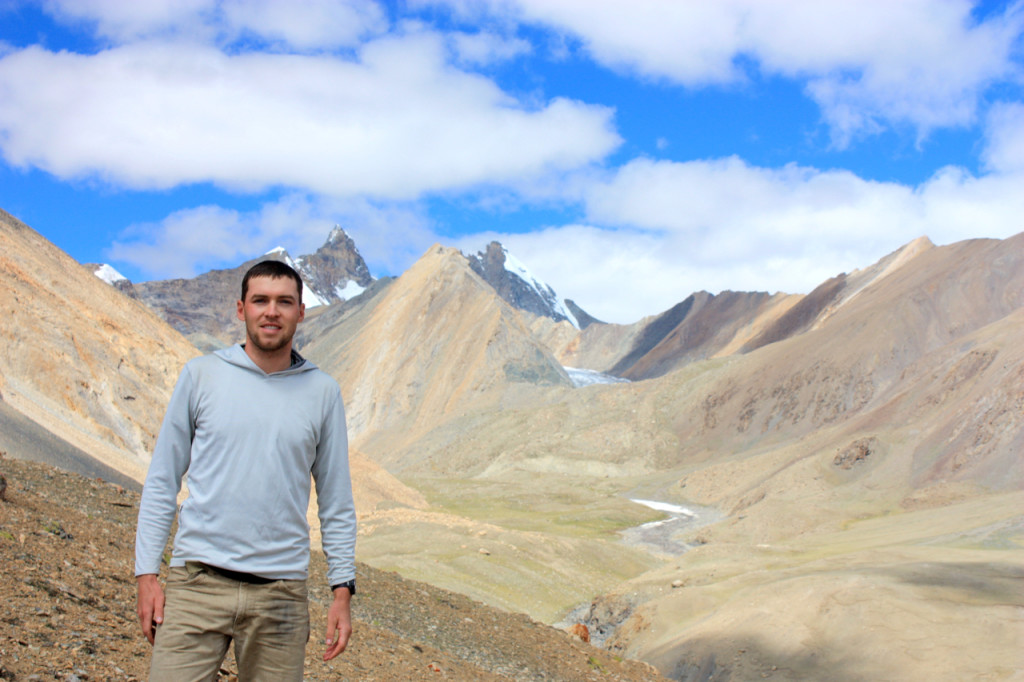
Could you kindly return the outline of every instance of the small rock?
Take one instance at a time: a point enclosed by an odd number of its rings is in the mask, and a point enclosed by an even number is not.
[[[684,581],[680,579],[675,579],[671,584],[672,588],[679,588],[684,587],[685,583]]]
[[[568,628],[569,634],[579,638],[586,643],[590,642],[589,630],[585,624],[577,623]]]
[[[492,553],[490,551],[484,548],[479,548],[479,553],[486,556],[488,556]]]

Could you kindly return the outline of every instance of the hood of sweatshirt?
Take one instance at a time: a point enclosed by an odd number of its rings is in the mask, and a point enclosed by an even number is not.
[[[268,376],[247,354],[242,344],[237,344],[214,352],[215,356],[228,363],[244,369]],[[288,368],[281,371],[272,373],[271,375],[283,375],[296,374],[316,370],[317,368],[312,362],[302,357],[294,348],[291,352],[292,365]]]

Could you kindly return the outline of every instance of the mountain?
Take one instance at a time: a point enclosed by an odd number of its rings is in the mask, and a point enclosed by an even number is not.
[[[346,401],[360,506],[359,561],[549,623],[586,623],[598,647],[653,664],[670,679],[685,680],[1012,679],[1019,667],[1024,551],[1024,345],[1024,234],[1003,240],[973,240],[942,246],[919,239],[865,269],[837,275],[806,296],[699,292],[663,314],[629,325],[592,324],[583,329],[509,305],[459,252],[436,245],[400,277],[375,281],[363,293],[309,315],[298,338],[305,354],[339,380]],[[32,311],[2,331],[17,342],[4,361],[29,357],[28,337],[55,337],[43,354],[97,335],[93,371],[115,367],[122,351],[91,313],[99,286],[117,308],[142,307],[38,243],[3,262],[5,298]],[[20,374],[18,381],[40,394],[79,381],[78,358]],[[619,368],[640,380],[575,387],[563,367],[572,356],[591,369]],[[143,353],[108,378],[114,394],[150,355]],[[136,331],[153,319],[152,336],[174,335],[158,318],[132,316]],[[11,290],[32,257],[38,276]],[[68,433],[70,421],[49,420],[53,433]],[[35,322],[48,308],[60,308],[62,316]],[[67,299],[66,288],[83,290],[86,299]]]
[[[131,281],[111,266],[107,264],[87,263],[82,266],[100,279],[114,287],[126,295],[132,298],[138,298],[138,295]]]
[[[194,348],[179,334],[165,325],[148,307],[104,283],[29,227],[0,210],[0,298],[3,302],[4,323],[0,329],[0,395],[5,404],[96,460],[138,479],[144,470],[166,404],[182,364],[196,353]]]
[[[353,240],[339,226],[335,226],[329,234],[325,243],[314,254],[297,257],[293,264],[302,276],[305,286],[312,295],[307,303],[307,308],[312,307],[314,303],[325,305],[347,300],[359,294],[374,281]]]
[[[302,274],[304,285],[303,300],[308,310],[355,297],[374,282],[352,239],[338,226],[330,232],[326,242],[313,254],[292,259],[284,248],[277,248],[258,258],[247,261],[235,268],[209,271],[194,278],[153,281],[135,284],[134,290],[143,302],[158,312],[162,318],[188,338],[198,348],[207,351],[240,342],[243,331],[237,320],[235,304],[240,295],[240,283],[245,272],[258,261],[269,259],[287,262]]]
[[[355,308],[326,313],[308,324],[301,338],[306,355],[342,382],[353,443],[361,444],[364,434],[373,434],[393,444],[399,439],[410,443],[423,428],[430,429],[451,415],[495,409],[523,386],[572,387],[568,375],[525,326],[518,312],[496,295],[492,287],[479,276],[460,252],[435,245],[405,273]],[[401,467],[392,448],[380,461],[389,467]]]
[[[928,678],[955,680],[1012,670],[1014,633],[1001,628],[1024,603],[1012,587],[1020,578],[1024,473],[1019,455],[1024,445],[1024,348],[1017,341],[1024,327],[1024,234],[1007,240],[975,240],[939,247],[920,239],[867,269],[834,278],[809,297],[695,296],[688,310],[679,310],[673,330],[700,311],[758,311],[706,336],[712,353],[642,382],[574,388],[525,384],[476,407],[472,399],[445,413],[429,410],[459,397],[459,382],[386,381],[391,369],[371,380],[353,358],[375,364],[427,318],[425,300],[441,297],[449,282],[427,294],[417,279],[417,316],[391,316],[389,333],[335,348],[364,404],[374,394],[378,409],[410,405],[390,422],[363,423],[358,437],[367,453],[432,498],[476,521],[476,526],[440,515],[412,514],[374,521],[363,550],[374,564],[461,589],[483,599],[550,617],[552,599],[569,609],[581,574],[593,587],[603,582],[585,567],[639,565],[642,561],[604,538],[644,515],[626,497],[657,499],[692,508],[706,525],[666,525],[666,549],[658,566],[639,572],[586,605],[582,615],[592,630],[610,631],[607,647],[651,662],[674,679],[750,679],[770,668],[786,679]],[[476,317],[469,311],[444,326],[464,347],[449,355],[429,336],[394,360],[408,377],[466,353],[473,328],[450,323]],[[506,550],[484,568],[472,560],[476,531]],[[378,326],[397,306],[380,301],[374,310]],[[346,336],[358,339],[360,324],[353,317]],[[515,311],[531,333],[537,321]],[[867,664],[860,659],[865,648],[879,653]]]
[[[588,368],[631,380],[640,380],[661,376],[695,361],[743,353],[807,332],[824,321],[873,282],[882,280],[934,246],[927,238],[920,238],[890,254],[872,266],[849,274],[843,273],[821,284],[808,295],[770,294],[759,292],[723,292],[717,295],[698,291],[667,311],[630,325],[587,324],[576,334],[555,333],[549,330],[540,337],[564,364]]]
[[[548,317],[556,321],[566,321],[578,328],[582,326],[577,314],[588,324],[594,320],[574,304],[570,307],[567,302],[560,301],[552,288],[531,274],[525,265],[511,254],[498,242],[491,242],[483,252],[466,256],[472,269],[497,292],[499,296],[515,308],[540,316]]]

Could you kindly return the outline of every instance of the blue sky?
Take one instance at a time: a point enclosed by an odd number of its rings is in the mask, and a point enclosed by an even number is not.
[[[259,255],[280,244],[294,255],[313,252],[337,223],[353,237],[374,275],[400,274],[434,242],[475,252],[497,238],[538,276],[602,320],[628,322],[663,311],[695,291],[750,290],[806,292],[830,276],[865,266],[923,234],[939,245],[976,237],[1005,238],[1024,229],[1024,3],[935,0],[816,2],[789,0],[614,0],[415,0],[387,4],[366,0],[45,0],[0,0],[0,205],[82,262],[108,262],[134,281],[192,275]]]

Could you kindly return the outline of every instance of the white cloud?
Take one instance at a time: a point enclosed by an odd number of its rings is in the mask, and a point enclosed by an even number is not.
[[[107,251],[107,257],[116,262],[134,265],[155,278],[191,277],[224,261],[239,261],[252,257],[249,250],[256,241],[257,226],[252,219],[238,212],[214,206],[205,206],[178,211],[156,224],[139,224],[129,227]]]
[[[717,293],[724,290],[806,293],[830,277],[870,265],[883,256],[924,234],[939,244],[980,237],[1006,238],[1024,229],[1019,216],[1024,215],[1024,174],[1019,172],[976,177],[959,168],[945,168],[919,187],[868,181],[846,171],[827,171],[795,166],[773,169],[753,167],[736,158],[682,163],[635,160],[590,187],[585,203],[591,224],[556,227],[528,234],[484,233],[463,238],[460,248],[476,252],[489,240],[498,239],[563,297],[571,298],[596,317],[613,322],[634,322],[644,315],[665,311],[699,289]]]
[[[989,170],[999,172],[1024,172],[1024,105],[1017,103],[1003,103],[996,106],[990,111],[987,123],[987,144],[982,156],[983,161]]]
[[[44,7],[55,18],[66,23],[84,22],[92,26],[97,35],[117,43],[124,43],[147,39],[175,37],[201,42],[232,41],[242,36],[254,36],[301,50],[355,46],[362,37],[383,33],[388,27],[388,21],[381,6],[372,0],[227,0],[150,0],[132,2],[124,0],[46,0]]]
[[[191,277],[214,268],[229,267],[262,254],[277,246],[285,247],[293,257],[313,253],[324,243],[333,227],[338,224],[352,237],[374,276],[393,273],[399,274],[439,240],[419,206],[391,203],[375,204],[364,199],[336,199],[290,194],[250,211],[240,211],[209,205],[176,211],[159,222],[133,225],[124,230],[106,252],[104,256],[115,263],[128,265],[152,279]]]
[[[483,66],[512,59],[518,56],[530,53],[532,49],[530,43],[522,39],[510,38],[485,31],[477,33],[453,33],[450,37],[459,62],[470,65]]]
[[[211,37],[213,33],[208,21],[216,5],[215,0],[149,0],[141,1],[111,0],[45,0],[43,5],[55,18],[67,22],[84,22],[94,25],[97,35],[116,41],[129,41],[143,37],[164,36],[176,34]]]
[[[855,135],[894,125],[913,125],[922,137],[939,127],[973,124],[982,92],[995,81],[1020,73],[1012,54],[1024,28],[1024,10],[1018,1],[980,24],[972,19],[972,3],[962,0],[868,0],[864,2],[831,2],[780,0],[724,0],[716,2],[666,2],[662,0],[636,0],[630,3],[581,0],[490,0],[491,13],[526,23],[540,24],[576,37],[597,62],[616,69],[692,87],[741,82],[746,77],[739,61],[749,58],[764,74],[803,79],[831,128],[837,145],[844,146]],[[458,0],[437,0],[435,4],[463,6]]]
[[[372,41],[362,48],[357,63],[330,56],[263,54],[227,55],[212,47],[174,44],[133,44],[90,55],[52,53],[34,46],[0,58],[0,151],[12,166],[36,166],[63,179],[97,176],[128,188],[162,188],[203,181],[250,190],[280,185],[335,196],[363,195],[407,199],[429,192],[527,178],[555,169],[566,170],[601,159],[619,144],[609,109],[560,98],[535,108],[526,107],[481,76],[457,70],[445,63],[442,37],[427,32]]]
[[[535,275],[552,287],[560,297],[572,299],[589,313],[604,321],[625,323],[637,321],[640,317],[666,309],[687,296],[674,287],[668,290],[673,273],[665,272],[665,254],[658,252],[665,246],[662,236],[654,233],[623,229],[606,229],[585,225],[568,225],[534,232],[509,234],[488,232],[463,237],[454,245],[468,254],[484,250],[489,241],[498,240]]]
[[[224,0],[222,7],[226,24],[233,29],[251,32],[266,39],[282,41],[288,45],[300,49],[333,48],[358,45],[360,39],[368,35],[379,35],[388,28],[387,18],[379,5],[371,0],[290,0],[286,3],[279,0]]]
[[[119,0],[48,0],[49,11],[69,22],[85,22],[114,46],[94,55],[0,46],[0,153],[10,165],[39,168],[62,179],[100,179],[119,187],[151,190],[205,182],[240,191],[295,191],[246,213],[207,205],[179,211],[157,223],[133,226],[111,247],[110,257],[159,277],[185,276],[257,255],[281,243],[296,255],[315,251],[335,222],[351,233],[374,274],[400,273],[438,238],[423,197],[515,209],[521,204],[583,207],[586,222],[529,233],[471,235],[458,244],[475,251],[495,237],[558,291],[601,319],[625,323],[667,309],[699,289],[808,291],[828,277],[866,265],[924,233],[940,244],[977,236],[1004,237],[1020,231],[1024,205],[1024,105],[998,103],[979,116],[979,103],[993,82],[1010,83],[1021,74],[1010,51],[1020,39],[1024,4],[1017,0],[979,24],[965,0],[836,3],[782,0],[725,0],[713,2],[550,0],[412,0],[411,7],[445,3],[457,10],[460,32],[443,33],[410,18],[390,27],[383,9],[371,0],[276,2],[269,0],[185,0],[126,3]],[[766,169],[735,157],[685,162],[636,159],[617,167],[600,167],[621,144],[611,109],[561,98],[524,102],[473,70],[544,50],[559,42],[610,68],[672,86],[741,86],[751,74],[796,80],[819,106],[839,147],[865,133],[909,125],[922,137],[938,127],[986,124],[981,177],[951,166],[917,186],[866,180],[851,172],[795,165]],[[516,34],[516,22],[552,28],[534,49]],[[271,42],[274,52],[259,53],[248,42]]]

